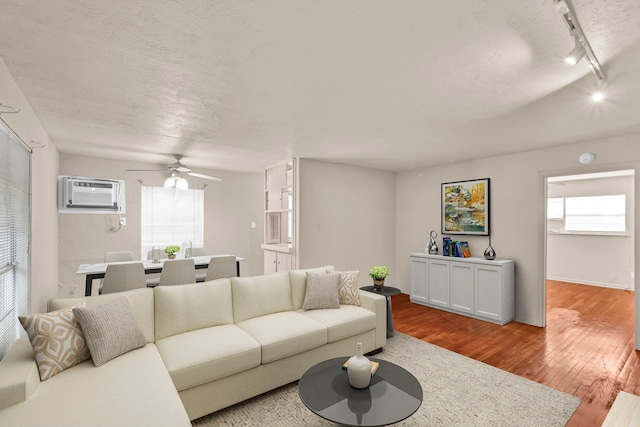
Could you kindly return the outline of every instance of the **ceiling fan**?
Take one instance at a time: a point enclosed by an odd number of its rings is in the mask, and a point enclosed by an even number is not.
[[[137,171],[146,172],[150,171],[171,173],[171,176],[165,182],[165,188],[174,187],[181,189],[188,189],[188,184],[182,175],[184,174],[196,177],[219,182],[223,180],[220,177],[207,175],[195,172],[190,168],[179,162],[184,157],[179,154],[173,154],[177,162],[167,165],[167,171],[158,170],[138,169],[128,169],[125,171]]]

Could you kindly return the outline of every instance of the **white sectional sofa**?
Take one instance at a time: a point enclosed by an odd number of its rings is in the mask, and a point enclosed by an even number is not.
[[[386,302],[384,297],[363,291],[358,292],[362,306],[340,305],[339,309],[302,310],[306,289],[306,272],[325,272],[330,266],[316,269],[292,271],[273,275],[224,279],[188,285],[150,288],[83,298],[50,300],[49,311],[74,306],[84,300],[87,306],[106,304],[125,295],[147,342],[143,347],[126,353],[96,368],[90,359],[41,382],[31,345],[27,338],[18,339],[0,363],[0,426],[191,426],[190,421],[296,380],[311,366],[328,358],[353,355],[357,342],[362,342],[366,353],[386,345]]]

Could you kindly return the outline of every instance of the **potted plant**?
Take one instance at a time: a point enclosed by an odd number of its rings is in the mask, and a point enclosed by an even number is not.
[[[175,259],[176,257],[176,253],[180,251],[180,247],[179,246],[171,245],[169,246],[167,246],[164,251],[168,254],[168,258],[171,259]]]
[[[384,266],[373,266],[369,272],[369,276],[373,279],[374,287],[378,289],[382,288],[385,279],[390,273],[389,267]]]

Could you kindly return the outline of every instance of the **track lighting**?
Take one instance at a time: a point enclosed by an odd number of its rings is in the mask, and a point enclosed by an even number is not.
[[[553,0],[554,5],[556,6],[569,30],[571,36],[574,38],[575,46],[565,58],[566,62],[573,65],[578,63],[583,56],[586,56],[592,71],[597,77],[602,88],[607,84],[599,62],[588,41],[581,27],[573,10],[565,0]],[[602,90],[599,90],[592,95],[593,100],[599,102],[604,98]]]
[[[577,64],[585,55],[585,50],[577,37],[575,40],[575,47],[569,52],[565,58],[565,61],[570,64],[573,65]]]

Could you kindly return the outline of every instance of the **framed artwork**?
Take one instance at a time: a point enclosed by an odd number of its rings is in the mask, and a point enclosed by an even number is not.
[[[477,235],[489,235],[490,213],[489,204],[490,178],[445,183],[441,184],[442,234]]]

